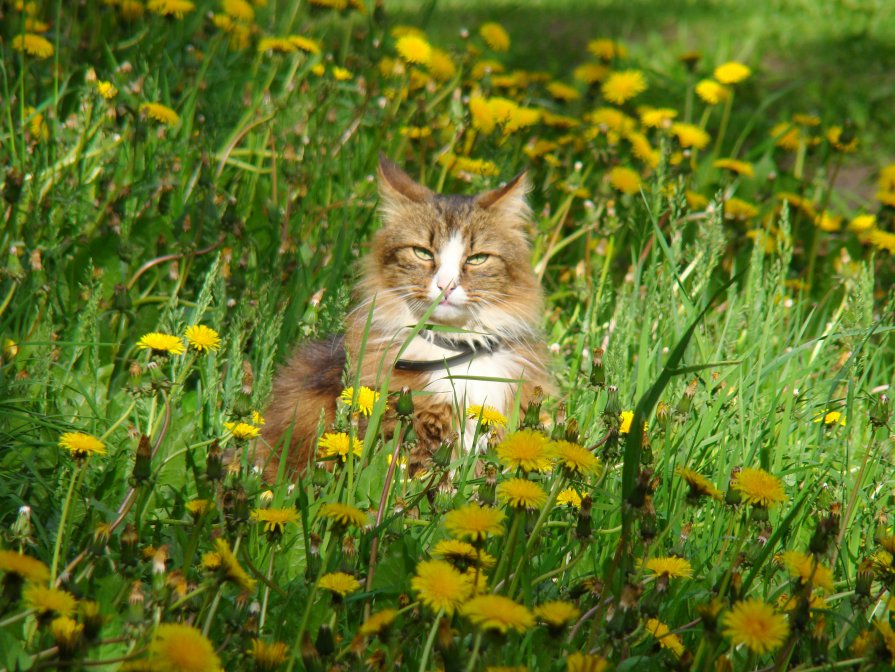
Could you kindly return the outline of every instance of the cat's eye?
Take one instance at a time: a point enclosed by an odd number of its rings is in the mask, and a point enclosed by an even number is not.
[[[466,260],[465,264],[474,266],[483,264],[489,257],[491,255],[483,253],[478,254],[470,255]]]
[[[427,261],[431,261],[435,258],[432,252],[424,248],[420,247],[412,247],[413,251],[416,257],[422,260]]]

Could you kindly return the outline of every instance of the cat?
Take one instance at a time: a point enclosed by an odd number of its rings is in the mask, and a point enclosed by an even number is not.
[[[473,405],[487,405],[506,415],[519,397],[524,407],[538,393],[552,389],[545,346],[539,326],[543,313],[542,288],[531,267],[531,250],[526,233],[531,213],[526,201],[527,179],[524,171],[501,187],[475,196],[437,194],[417,182],[384,156],[379,156],[378,179],[382,225],[374,235],[356,292],[358,301],[346,320],[346,333],[301,345],[275,376],[259,449],[266,479],[276,477],[283,436],[291,437],[286,470],[291,476],[316,462],[318,422],[322,408],[328,425],[333,421],[346,365],[360,368],[360,383],[378,391],[387,376],[391,392],[407,387],[413,391],[414,410],[413,423],[420,449],[416,462],[421,462],[456,431],[462,445],[469,449],[477,420],[468,420],[464,409]],[[463,331],[423,330],[398,354],[414,327],[434,305],[427,323]],[[365,347],[362,341],[371,309],[373,314]],[[387,435],[394,426],[393,416],[384,423]],[[511,379],[510,384],[489,379]]]

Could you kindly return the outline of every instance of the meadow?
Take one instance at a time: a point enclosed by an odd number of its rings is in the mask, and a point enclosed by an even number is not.
[[[0,671],[53,669],[182,672],[304,670],[878,670],[895,665],[892,382],[895,377],[895,137],[888,122],[894,23],[884,2],[814,3],[669,2],[422,3],[351,0],[110,0],[83,3],[15,0],[0,8],[0,206]],[[443,446],[426,470],[412,477],[401,461],[413,447],[408,398],[360,387],[347,374],[335,424],[320,423],[320,467],[296,479],[263,480],[253,460],[274,372],[295,344],[341,330],[362,256],[377,225],[376,165],[380,152],[436,191],[477,193],[528,170],[534,267],[548,295],[543,323],[557,392],[504,416],[487,407],[469,410],[488,449],[480,454]],[[403,430],[389,439],[376,429],[388,408],[402,416]],[[847,54],[852,71],[835,68]]]

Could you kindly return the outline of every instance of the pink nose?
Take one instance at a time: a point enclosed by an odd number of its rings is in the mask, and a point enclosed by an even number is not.
[[[456,280],[447,281],[436,277],[436,284],[439,290],[443,291],[445,300],[449,297],[451,293],[457,286]]]

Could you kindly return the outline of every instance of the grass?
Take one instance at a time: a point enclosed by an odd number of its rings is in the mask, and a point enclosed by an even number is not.
[[[128,4],[74,6],[58,2],[8,9],[2,29],[0,155],[5,166],[0,281],[0,531],[0,669],[385,669],[399,664],[420,669],[470,670],[513,665],[537,669],[876,669],[895,662],[889,605],[893,570],[890,388],[893,375],[893,217],[890,131],[878,119],[892,89],[866,84],[892,30],[884,7],[836,5],[829,16],[807,2],[768,23],[769,10],[732,3],[602,3],[599,16],[570,1],[537,5],[433,3],[427,20],[398,3],[383,14],[275,2],[254,8],[253,20],[224,19],[218,4],[202,2],[179,18],[150,12],[128,19]],[[549,298],[543,322],[559,392],[541,407],[513,409],[506,434],[523,427],[584,447],[601,461],[599,471],[526,473],[507,460],[488,426],[490,451],[439,456],[426,478],[412,479],[397,466],[411,438],[367,432],[362,453],[291,482],[264,483],[253,466],[253,445],[276,367],[295,343],[340,331],[366,241],[377,226],[374,169],[381,151],[435,189],[474,194],[528,167],[533,189],[532,261]],[[482,502],[504,519],[464,557],[434,565],[437,544],[459,534],[448,522],[469,502]],[[582,61],[644,74],[647,90],[617,105],[570,74]],[[455,73],[399,63],[392,27],[418,21],[433,45],[449,52]],[[724,104],[706,105],[694,85],[732,58],[753,68]],[[516,509],[499,496],[515,477],[544,494],[530,510]],[[697,129],[645,125],[639,105],[668,106]],[[629,56],[604,63],[586,51],[589,39],[622,39]],[[510,31],[510,51],[491,51],[476,30],[496,18]],[[220,333],[221,348],[199,351],[179,337],[196,323]],[[45,21],[52,55],[16,50],[15,37],[40,30]],[[855,193],[839,186],[850,165],[863,165],[878,184]],[[362,432],[358,409],[340,402],[337,424],[320,432]],[[259,52],[261,38],[289,35],[319,39],[320,54],[284,42]],[[175,336],[182,355],[139,346],[153,331]],[[68,432],[83,432],[104,444],[103,454],[79,455]],[[734,621],[741,612],[779,632],[755,639]],[[509,111],[491,132],[475,98]],[[548,93],[553,78],[573,86],[581,98],[564,102]],[[693,72],[676,58],[685,47],[703,50]],[[854,54],[858,75],[836,70],[840,52]],[[856,122],[857,148],[830,130]],[[396,397],[382,397],[371,413],[370,428]],[[722,157],[749,162],[737,172],[714,165]],[[698,129],[709,134],[703,148],[685,146]],[[821,97],[821,82],[842,95]]]

